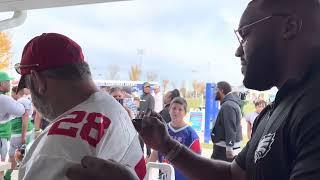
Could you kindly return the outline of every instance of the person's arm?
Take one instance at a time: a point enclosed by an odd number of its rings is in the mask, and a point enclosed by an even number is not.
[[[208,159],[202,157],[192,152],[187,148],[182,145],[180,150],[171,163],[190,179],[207,179],[209,178],[213,180],[246,180],[246,173],[235,161],[232,163]],[[81,165],[75,165],[68,169],[66,173],[67,177],[71,180],[94,179],[98,180],[111,179],[138,179],[134,172],[121,164],[108,160],[104,160],[91,157],[85,157],[82,161]],[[176,146],[179,145],[177,141],[173,140],[169,135],[163,120],[159,114],[152,114],[151,117],[148,113],[143,119],[143,127],[140,133],[147,145],[165,154],[170,151]],[[244,161],[240,158],[238,158],[240,162]],[[84,162],[88,160],[88,164]],[[243,151],[241,154],[245,154]]]
[[[69,180],[86,180],[90,179],[99,180],[105,180],[109,179],[111,180],[115,179],[124,180],[139,180],[139,179],[133,169],[111,160],[105,160],[94,157],[85,156],[81,161],[81,164],[74,165],[69,168],[66,172],[66,175]]]
[[[36,113],[34,119],[34,123],[35,131],[39,131],[41,128],[41,122],[42,116],[36,109]]]
[[[149,158],[148,157],[146,163],[151,162],[156,162],[158,159],[158,151],[153,150]]]
[[[36,139],[41,133],[43,131],[41,130],[42,116],[43,115],[39,114],[41,113],[36,110],[36,113],[34,119],[34,129],[35,127],[34,132],[35,134],[34,135]]]
[[[226,105],[224,106],[223,106],[221,110],[222,112],[223,121],[225,133],[226,149],[226,155],[228,159],[233,159],[234,155],[233,151],[233,147],[236,140],[237,126],[236,127],[237,115],[235,110],[233,107]]]
[[[209,176],[210,179],[217,180],[223,179],[224,180],[246,180],[246,175],[245,171],[238,166],[235,161],[232,163],[215,160],[208,159],[194,153],[186,147],[180,145],[180,150],[171,162],[174,166],[179,169],[182,173],[190,179],[208,179]],[[161,152],[166,155],[179,145],[179,143],[171,138],[168,133],[165,125],[160,115],[153,113],[150,116],[146,115],[143,119],[143,127],[140,134],[144,140],[144,142],[152,148]]]
[[[22,120],[22,125],[21,138],[21,142],[22,144],[26,144],[26,136],[28,127],[29,115],[27,111],[26,111],[24,115],[23,113]]]
[[[11,97],[9,96],[2,96],[1,99],[1,104],[0,113],[13,115],[16,116],[21,116],[25,113],[25,109],[23,105],[19,103]]]
[[[171,163],[177,168],[186,176],[190,179],[208,179],[209,176],[213,180],[221,180],[219,179],[228,180],[246,180],[246,173],[239,167],[235,161],[231,163],[223,161],[214,160],[202,157],[196,154],[187,148],[181,145],[182,148],[179,154]],[[174,140],[170,140],[166,146],[168,148],[160,150],[164,152],[169,152],[170,147],[172,148],[176,142]]]

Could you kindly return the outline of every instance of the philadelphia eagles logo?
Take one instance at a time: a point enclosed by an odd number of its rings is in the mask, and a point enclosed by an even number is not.
[[[275,133],[271,133],[273,134],[268,134],[262,137],[255,152],[255,154],[254,159],[255,163],[260,159],[264,158],[271,149],[271,147],[274,141]]]

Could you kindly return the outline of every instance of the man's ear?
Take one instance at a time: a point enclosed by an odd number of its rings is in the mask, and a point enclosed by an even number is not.
[[[34,83],[34,88],[35,88],[34,90],[38,92],[40,95],[44,95],[47,89],[47,84],[46,84],[47,82],[45,78],[38,72],[33,70],[32,69],[30,74],[32,79],[33,79]]]
[[[291,16],[287,16],[289,17],[284,18],[283,38],[287,40],[291,40],[291,39],[295,38],[302,29],[302,20],[297,17],[298,16],[293,15]]]

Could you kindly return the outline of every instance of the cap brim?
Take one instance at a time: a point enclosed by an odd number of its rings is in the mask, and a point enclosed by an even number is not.
[[[23,74],[20,79],[16,93],[18,93],[20,90],[25,88],[26,87],[25,82],[25,77]]]

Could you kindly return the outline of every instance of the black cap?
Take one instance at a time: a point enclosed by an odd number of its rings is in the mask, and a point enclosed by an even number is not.
[[[144,84],[143,82],[143,87],[150,87],[151,86],[149,82],[145,82]]]

